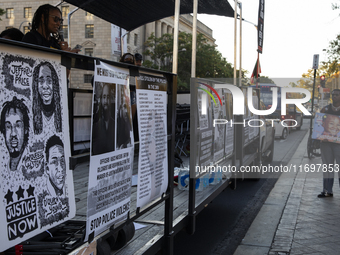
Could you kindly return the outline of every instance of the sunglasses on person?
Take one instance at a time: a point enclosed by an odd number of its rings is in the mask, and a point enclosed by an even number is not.
[[[56,23],[58,23],[62,24],[63,23],[63,19],[60,18],[54,15],[50,15],[48,16],[54,17],[54,22]]]

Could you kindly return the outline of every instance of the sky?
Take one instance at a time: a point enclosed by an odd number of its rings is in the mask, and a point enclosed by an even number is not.
[[[260,54],[261,76],[267,76],[271,78],[299,78],[310,69],[312,68],[314,54],[319,54],[319,61],[326,61],[326,56],[324,49],[328,49],[330,41],[334,40],[337,34],[340,34],[340,10],[332,10],[332,3],[336,3],[340,4],[340,0],[265,0],[264,32],[263,49],[262,54]],[[217,48],[227,60],[234,66],[234,18],[212,15],[198,14],[198,19],[213,30],[213,36],[216,40]],[[242,22],[242,69],[248,70],[247,77],[250,77],[257,58],[257,30],[254,25],[247,22]],[[257,25],[259,0],[242,0],[242,18]],[[239,70],[239,39],[237,42],[237,62],[236,66]],[[234,1],[228,0],[232,7],[234,8]],[[239,20],[237,24],[239,29]]]

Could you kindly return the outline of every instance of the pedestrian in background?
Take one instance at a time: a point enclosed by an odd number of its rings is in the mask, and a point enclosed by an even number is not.
[[[18,41],[22,41],[22,39],[24,36],[24,35],[19,29],[15,28],[10,28],[1,32],[0,37],[3,38]]]
[[[135,56],[135,65],[138,66],[142,66],[143,56],[139,53],[135,53],[134,58]]]
[[[333,197],[334,172],[334,169],[336,169],[335,162],[339,165],[340,163],[340,144],[326,141],[321,141],[321,146],[320,144],[322,163],[327,166],[327,171],[323,173],[323,191],[317,196],[320,198]],[[331,94],[332,96],[332,103],[324,107],[321,111],[321,113],[336,115],[340,116],[340,89],[334,89]],[[340,178],[339,181],[340,184]]]

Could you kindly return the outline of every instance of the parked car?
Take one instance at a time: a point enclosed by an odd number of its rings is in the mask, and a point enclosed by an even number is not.
[[[277,138],[278,137],[282,139],[286,139],[288,136],[290,132],[290,128],[285,126],[285,122],[282,122],[282,116],[278,113],[280,112],[274,112],[274,113],[268,116],[267,115],[267,119],[269,119],[273,120],[273,124],[275,128],[275,138]]]
[[[295,119],[297,122],[297,124],[296,129],[299,130],[300,130],[302,125],[303,125],[303,114],[300,110],[296,110],[296,115]]]

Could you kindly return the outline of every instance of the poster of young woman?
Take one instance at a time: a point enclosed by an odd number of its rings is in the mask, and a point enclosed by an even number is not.
[[[113,66],[101,62],[95,66],[93,104],[90,167],[88,188],[86,241],[90,235],[96,236],[109,228],[114,224],[121,222],[127,219],[127,215],[130,210],[131,180],[132,172],[134,143],[130,103],[129,78],[129,70],[125,68],[121,68]]]
[[[140,76],[136,78],[136,82],[137,88],[136,93],[137,105],[138,121],[139,139],[140,143],[139,152],[138,175],[137,200],[137,207],[142,207],[152,200],[161,196],[166,190],[168,184],[167,129],[167,81],[164,77],[145,74],[140,73]]]
[[[17,46],[1,45],[0,62],[0,113],[1,117],[0,128],[0,172],[1,176],[0,195],[0,221],[2,227],[0,233],[0,252],[74,217],[75,213],[75,203],[72,172],[69,168],[70,146],[68,119],[68,110],[66,68],[61,65],[60,55],[32,50],[28,50]]]

